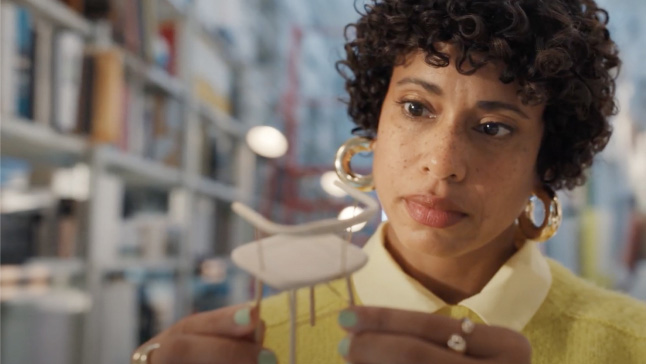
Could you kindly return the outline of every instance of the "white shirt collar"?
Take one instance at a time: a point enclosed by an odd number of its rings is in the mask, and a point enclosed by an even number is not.
[[[501,326],[521,331],[537,311],[547,295],[551,284],[552,278],[548,263],[539,250],[534,242],[528,242],[505,263],[479,293],[462,301],[458,305],[466,307],[476,314],[487,324]],[[369,256],[368,264],[352,276],[358,298],[364,305],[377,306],[433,313],[449,305],[403,271],[385,248],[385,227],[387,223],[382,223],[363,248]]]

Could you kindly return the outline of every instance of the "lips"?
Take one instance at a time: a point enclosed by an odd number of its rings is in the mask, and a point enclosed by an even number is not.
[[[404,198],[407,211],[412,219],[421,224],[434,228],[447,228],[456,224],[463,220],[468,215],[461,211],[451,200],[427,195],[413,195]]]

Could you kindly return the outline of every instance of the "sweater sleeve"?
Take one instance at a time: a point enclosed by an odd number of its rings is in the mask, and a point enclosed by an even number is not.
[[[553,278],[552,286],[546,299],[538,312],[523,331],[533,346],[533,364],[561,363],[576,364],[603,364],[607,363],[640,364],[646,363],[646,304],[625,295],[600,288],[578,277],[556,262],[550,261]]]

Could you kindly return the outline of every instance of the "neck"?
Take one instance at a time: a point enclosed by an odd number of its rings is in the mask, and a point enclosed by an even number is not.
[[[457,257],[437,257],[410,250],[396,239],[386,239],[386,248],[395,260],[405,272],[442,300],[449,304],[455,304],[480,292],[500,268],[516,251],[514,243],[514,227],[512,226],[495,239],[479,248]]]

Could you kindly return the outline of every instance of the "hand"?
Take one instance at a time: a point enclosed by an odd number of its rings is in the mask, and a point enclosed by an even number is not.
[[[339,351],[349,363],[374,364],[416,364],[420,363],[461,364],[495,363],[500,364],[529,364],[531,360],[531,347],[527,339],[519,333],[505,328],[477,324],[471,334],[464,334],[461,329],[461,321],[435,314],[373,307],[354,307],[339,313],[339,323],[350,335],[339,344]],[[465,354],[458,353],[448,348],[447,341],[452,334],[459,334],[466,339],[467,346]]]
[[[243,304],[197,314],[185,318],[153,338],[142,346],[157,342],[160,346],[149,354],[147,363],[152,364],[168,364],[172,363],[193,364],[203,363],[214,364],[237,364],[276,363],[275,355],[268,350],[262,348],[264,325],[260,319],[256,308]],[[260,331],[260,337],[256,340],[255,334],[257,327]]]

